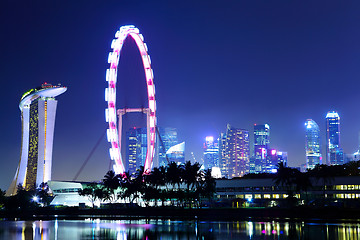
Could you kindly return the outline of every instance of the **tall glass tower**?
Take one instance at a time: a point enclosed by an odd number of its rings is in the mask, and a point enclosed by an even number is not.
[[[317,164],[321,164],[321,160],[320,145],[320,132],[319,127],[315,121],[311,119],[307,119],[305,123],[306,132],[305,139],[306,160],[306,165],[308,169],[313,169]]]
[[[133,127],[135,128],[130,128],[126,133],[126,149],[127,169],[128,169],[130,173],[134,173],[139,167],[144,165],[146,157],[147,149],[147,129],[145,128],[139,128]]]
[[[249,133],[247,130],[234,128],[229,125],[228,123],[227,127],[226,138],[226,145],[225,152],[227,160],[226,172],[225,176],[227,176],[230,178],[237,177],[241,177],[249,172],[250,151],[249,142]]]
[[[158,127],[159,133],[160,136],[157,136],[157,146],[156,150],[158,153],[156,157],[155,156],[154,165],[155,167],[166,166],[168,165],[168,160],[166,156],[166,152],[172,147],[178,144],[177,130],[176,128],[166,127]]]
[[[20,101],[19,107],[21,111],[22,131],[22,140],[20,161],[13,180],[6,194],[9,196],[16,194],[18,184],[23,186],[27,190],[32,190],[39,186],[41,183],[45,183],[51,179],[52,156],[55,119],[57,104],[55,97],[65,92],[68,89],[59,85],[54,86],[45,82],[39,87],[28,91],[24,93]]]
[[[205,139],[204,147],[204,151],[203,155],[204,157],[204,161],[205,169],[211,169],[214,167],[219,167],[219,143],[218,145],[219,140],[214,138],[213,136],[207,136]]]
[[[257,173],[261,172],[265,172],[268,168],[267,163],[267,154],[269,146],[270,126],[267,124],[260,125],[256,124],[254,126],[254,151],[255,171]]]
[[[326,138],[327,160],[327,164],[332,165],[340,165],[344,163],[344,158],[343,151],[340,147],[340,119],[339,114],[335,111],[331,111],[327,113],[326,118]]]
[[[226,152],[226,142],[227,136],[226,138],[226,133],[220,133],[219,142],[218,140],[219,146],[219,162],[221,174],[222,177],[228,178],[228,167],[230,163],[229,162],[230,159],[227,157]]]

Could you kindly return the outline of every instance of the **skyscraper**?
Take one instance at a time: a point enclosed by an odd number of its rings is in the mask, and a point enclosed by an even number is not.
[[[166,127],[159,127],[159,132],[160,138],[158,135],[157,140],[157,145],[156,152],[158,153],[156,157],[155,156],[154,166],[157,167],[162,166],[166,166],[168,163],[166,157],[166,152],[173,146],[177,145],[178,143],[177,132],[176,128]]]
[[[19,107],[21,111],[22,129],[22,141],[20,161],[14,178],[6,194],[8,195],[12,195],[16,193],[17,187],[20,183],[26,190],[31,190],[37,187],[42,183],[51,180],[52,153],[53,147],[53,142],[57,101],[55,97],[65,92],[68,89],[59,85],[55,86],[45,83],[42,86],[28,91],[24,93],[20,101]]]
[[[127,168],[130,173],[133,173],[142,166],[144,166],[147,150],[147,129],[145,128],[139,128],[133,127],[135,128],[130,128],[126,133],[126,150]]]
[[[234,128],[229,125],[228,123],[227,128],[226,135],[225,152],[225,156],[226,160],[221,162],[227,164],[220,167],[224,169],[222,175],[231,178],[236,177],[240,177],[248,173],[249,171],[250,150],[249,145],[249,133],[247,130]]]
[[[144,165],[146,159],[147,149],[147,128],[138,128],[134,127],[129,129],[126,133],[126,166],[130,173],[133,173],[142,166]],[[176,128],[171,128],[168,127],[164,128],[158,128],[158,132],[160,136],[157,136],[156,150],[155,151],[156,155],[153,162],[153,167],[165,166],[168,164],[168,160],[171,161],[170,157],[166,154],[169,149],[174,146],[178,144],[177,133]],[[177,152],[170,155],[175,158],[179,158],[175,161],[184,161],[184,150],[181,154],[178,150]],[[185,144],[182,145],[185,146]]]
[[[228,175],[229,172],[227,168],[230,164],[229,160],[230,160],[226,155],[226,133],[220,133],[219,142],[219,165],[221,173],[221,177],[222,176],[226,178],[230,177]]]
[[[306,160],[306,165],[308,169],[313,169],[317,164],[321,164],[322,156],[321,158],[320,147],[320,132],[319,127],[316,122],[311,119],[307,119],[305,123],[306,130],[305,139]]]
[[[266,172],[267,172],[268,167],[267,166],[267,153],[269,148],[269,144],[270,128],[268,124],[258,125],[259,124],[254,124],[254,157],[255,173]]]
[[[279,163],[283,163],[284,166],[287,167],[287,152],[284,152],[278,151],[275,149],[269,149],[267,155],[267,161],[266,168],[264,172],[267,173],[276,173],[278,168]]]
[[[167,150],[166,154],[169,160],[169,162],[175,162],[178,164],[185,164],[185,142],[181,142],[181,143],[175,145],[171,147]]]
[[[327,164],[332,165],[339,165],[343,164],[344,160],[343,150],[340,147],[340,119],[339,114],[335,111],[331,111],[327,113],[326,118],[326,138],[327,160]]]
[[[218,139],[214,139],[214,137],[212,136],[208,136],[205,138],[204,149],[204,154],[203,152],[204,159],[204,163],[205,169],[211,169],[214,167],[219,167],[219,146]]]

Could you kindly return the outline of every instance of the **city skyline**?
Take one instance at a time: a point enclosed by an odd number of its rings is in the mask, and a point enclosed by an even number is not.
[[[321,136],[321,153],[325,154],[326,113],[330,111],[337,111],[341,117],[341,146],[346,154],[359,150],[360,115],[357,105],[360,86],[358,64],[360,60],[360,32],[360,2],[341,3],[329,1],[321,1],[314,3],[280,1],[276,3],[261,2],[229,1],[225,4],[219,1],[198,2],[186,1],[179,3],[139,1],[135,3],[122,3],[111,1],[105,4],[92,1],[81,3],[54,3],[45,1],[36,3],[4,2],[0,10],[1,28],[3,35],[0,58],[1,63],[0,76],[3,86],[0,109],[3,115],[0,126],[4,137],[0,143],[2,154],[0,188],[5,190],[9,186],[18,162],[21,145],[21,124],[18,107],[19,99],[26,90],[44,82],[61,83],[69,88],[58,107],[54,139],[53,166],[53,179],[60,180],[72,179],[106,129],[104,91],[106,87],[105,72],[108,67],[107,57],[114,34],[121,25],[132,24],[139,28],[147,43],[151,57],[156,88],[158,125],[177,128],[179,142],[186,141],[186,159],[192,160],[191,151],[199,161],[203,154],[203,141],[206,136],[218,136],[227,124],[251,131],[254,123],[271,125],[271,148],[287,151],[289,166],[298,166],[306,162],[304,121],[310,118],[319,124]],[[143,81],[143,71],[139,68],[141,61],[133,42],[128,41],[119,67],[121,88],[117,90],[120,97],[125,92],[132,93],[129,102],[137,101],[141,104],[146,93]],[[103,138],[78,180],[97,180],[102,178],[109,166],[108,142]],[[250,143],[253,137],[250,133]]]

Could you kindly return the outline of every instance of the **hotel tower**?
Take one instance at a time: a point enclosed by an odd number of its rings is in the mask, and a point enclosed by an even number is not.
[[[19,107],[21,111],[22,133],[21,155],[19,164],[16,171],[15,176],[6,194],[8,196],[16,194],[18,184],[20,184],[27,190],[35,189],[37,187],[43,182],[45,183],[51,179],[52,153],[56,110],[57,104],[55,97],[65,92],[68,89],[59,85],[55,86],[45,83],[42,86],[28,91],[23,95],[20,101]]]

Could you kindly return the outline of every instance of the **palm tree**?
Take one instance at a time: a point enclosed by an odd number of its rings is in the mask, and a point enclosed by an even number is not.
[[[162,166],[158,168],[155,167],[147,178],[149,184],[150,184],[156,189],[158,189],[160,187],[165,185],[166,181],[166,175],[165,168]]]
[[[360,174],[360,161],[351,161],[345,164],[346,175],[351,176],[359,176]]]
[[[140,197],[140,196],[143,191],[145,186],[143,172],[144,172],[143,167],[139,169],[133,174],[128,173],[130,172],[125,172],[124,174],[120,176],[121,180],[121,185],[124,189],[124,191],[121,195],[121,197],[124,197],[129,199],[130,204],[134,204],[135,200]]]
[[[190,203],[198,197],[198,195],[196,194],[198,186],[200,185],[200,181],[202,178],[203,173],[204,172],[200,171],[201,165],[197,162],[193,164],[192,165],[190,161],[187,161],[184,166],[184,170],[182,172],[182,178],[184,182],[186,185],[186,198],[188,201],[192,200]]]
[[[182,178],[187,187],[187,191],[191,191],[190,190],[191,187],[193,189],[199,182],[202,176],[202,172],[200,171],[201,165],[197,162],[193,164],[192,165],[190,161],[187,161],[184,166],[184,172],[183,170]]]
[[[102,194],[100,194],[98,183],[94,182],[92,182],[84,187],[84,188],[79,190],[78,192],[80,196],[84,196],[88,197],[88,198],[92,205],[92,208],[95,208],[95,204],[96,200],[100,197],[102,197]]]
[[[216,182],[214,178],[212,177],[211,173],[211,169],[206,169],[208,170],[205,170],[202,178],[200,182],[200,186],[198,190],[199,196],[200,199],[202,196],[208,199],[210,202],[211,203],[213,197],[216,191]],[[200,205],[201,204],[201,200],[200,201]]]
[[[322,181],[323,185],[322,187],[323,193],[323,206],[325,205],[326,193],[326,186],[331,183],[334,179],[335,174],[334,176],[333,168],[328,166],[329,165],[321,164],[323,165],[317,164],[313,169],[309,171],[310,175],[314,176],[317,180],[318,181]]]
[[[166,169],[166,176],[167,182],[173,186],[174,189],[177,184],[179,188],[182,181],[181,177],[182,175],[182,166],[172,161],[173,162],[170,162]]]
[[[305,196],[306,204],[308,203],[308,191],[312,186],[312,181],[311,183],[310,177],[308,173],[304,173],[298,172],[295,175],[295,181],[296,191],[300,193],[301,191],[305,192]]]
[[[280,162],[278,165],[278,169],[276,175],[274,179],[275,184],[278,186],[280,185],[285,188],[288,195],[288,198],[291,199],[294,197],[294,188],[296,176],[299,172],[299,170],[292,168],[286,167],[285,168],[284,163]]]
[[[40,201],[39,201],[42,206],[46,206],[50,204],[54,197],[50,195],[50,191],[49,187],[47,183],[42,182],[36,190],[36,195],[39,197]]]
[[[108,193],[106,196],[107,200],[111,201],[109,202],[115,201],[117,197],[116,192],[116,191],[120,186],[120,180],[118,175],[116,175],[114,171],[111,170],[107,172],[102,181],[103,184]]]

